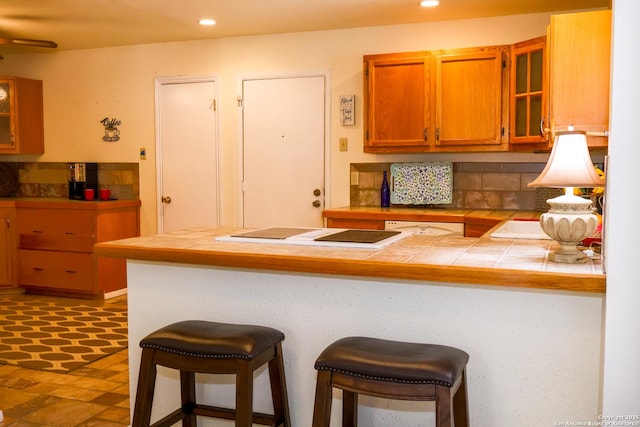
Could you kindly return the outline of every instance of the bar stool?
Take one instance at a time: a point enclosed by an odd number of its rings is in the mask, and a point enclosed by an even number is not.
[[[469,356],[464,351],[448,346],[391,341],[365,337],[348,337],[339,340],[328,346],[320,355],[315,364],[315,369],[318,370],[313,421],[313,427],[329,427],[333,386],[343,390],[343,427],[357,427],[358,394],[362,394],[389,399],[416,401],[436,401],[436,427],[468,427],[466,382],[465,371]]]
[[[277,330],[262,326],[229,324],[195,320],[188,320],[171,324],[153,332],[141,340],[142,356],[132,423],[132,427],[148,427],[150,423],[157,369],[157,364],[180,371],[181,406],[155,423],[154,427],[168,427],[181,420],[183,427],[196,427],[196,415],[236,421],[236,427],[249,427],[253,424],[291,427],[281,343],[285,335]],[[220,374],[236,374],[236,409],[204,405],[196,402],[195,373]],[[271,391],[274,410],[274,415],[253,412],[253,381],[254,371],[267,363],[269,370]]]

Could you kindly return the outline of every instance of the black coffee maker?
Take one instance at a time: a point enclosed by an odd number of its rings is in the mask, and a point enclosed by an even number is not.
[[[98,190],[98,173],[97,163],[67,163],[68,173],[69,199],[84,200],[85,189],[93,189],[96,195]]]

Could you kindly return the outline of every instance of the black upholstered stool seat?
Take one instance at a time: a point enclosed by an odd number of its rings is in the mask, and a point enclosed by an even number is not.
[[[291,427],[281,344],[285,337],[282,332],[266,326],[229,324],[198,320],[188,320],[171,324],[153,332],[141,340],[142,355],[132,427],[149,427],[155,387],[157,365],[180,370],[180,381],[181,407],[154,423],[154,427],[169,426],[181,420],[184,427],[196,427],[196,416],[205,416],[236,421],[236,426],[249,427],[254,423],[275,426]],[[222,374],[236,374],[236,409],[210,406],[196,403],[195,382],[195,373]],[[256,369],[268,362],[274,414],[253,413],[253,374]]]
[[[338,340],[327,347],[319,356],[315,364],[318,374],[314,412],[313,427],[329,427],[332,398],[331,388],[335,387],[343,389],[343,426],[357,426],[357,395],[362,394],[392,399],[421,401],[436,400],[436,423],[437,427],[468,426],[465,370],[469,357],[466,352],[450,346],[393,341],[366,337],[349,337]],[[453,409],[454,417],[450,416]]]
[[[150,334],[139,342],[142,348],[150,348],[178,354],[183,354],[196,357],[213,358],[238,358],[250,360],[269,348],[284,340],[284,334],[276,329],[262,326],[229,324],[196,320],[188,320],[166,326]]]

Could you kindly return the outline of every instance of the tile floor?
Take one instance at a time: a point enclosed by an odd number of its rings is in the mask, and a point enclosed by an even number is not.
[[[41,371],[0,364],[0,408],[4,416],[4,421],[0,422],[0,427],[120,427],[129,425],[128,353],[126,349],[100,359],[72,372],[64,374]],[[126,301],[126,296],[118,297]]]

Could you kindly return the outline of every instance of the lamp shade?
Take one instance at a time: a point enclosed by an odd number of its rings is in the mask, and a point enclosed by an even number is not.
[[[586,137],[586,132],[580,131],[568,131],[566,132],[558,132],[555,138],[554,145],[548,161],[544,169],[538,177],[532,182],[527,185],[530,187],[582,187],[586,188],[603,187],[605,183],[596,172],[589,154]]]

